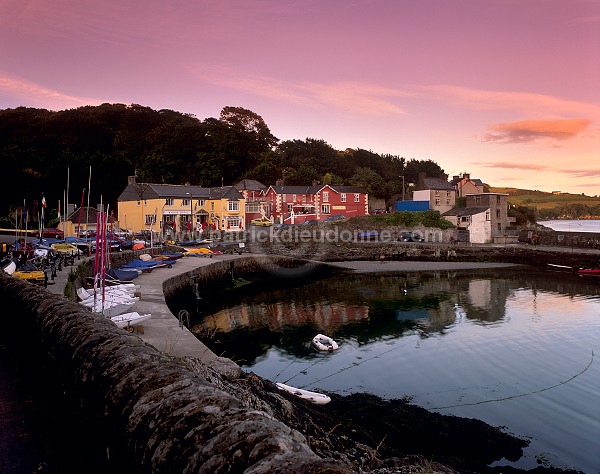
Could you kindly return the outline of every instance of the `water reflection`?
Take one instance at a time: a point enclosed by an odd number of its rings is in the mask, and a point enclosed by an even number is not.
[[[558,464],[596,473],[598,464],[597,441],[600,437],[600,413],[597,408],[597,395],[600,390],[600,363],[594,360],[600,338],[600,285],[573,275],[526,269],[518,270],[422,273],[390,275],[345,275],[294,286],[278,287],[278,282],[267,283],[259,290],[247,288],[230,296],[227,303],[204,309],[205,314],[195,314],[193,331],[218,354],[228,356],[264,378],[300,387],[342,394],[365,391],[387,398],[411,397],[415,404],[437,411],[482,420],[531,440],[530,448],[518,465],[524,468],[535,468],[538,453],[544,453]],[[341,345],[337,351],[325,354],[312,351],[309,342],[318,331],[330,335]]]
[[[251,294],[241,294],[208,315],[195,314],[192,331],[218,353],[250,365],[273,346],[296,356],[308,356],[311,352],[307,343],[317,331],[342,340],[355,340],[360,346],[385,338],[397,338],[407,334],[416,334],[422,338],[444,334],[457,324],[466,321],[481,325],[501,324],[506,318],[507,300],[526,288],[533,291],[534,316],[537,292],[550,292],[573,297],[584,293],[589,297],[600,293],[600,286],[569,274],[561,274],[559,279],[553,274],[512,270],[501,273],[483,270],[469,273],[455,271],[447,272],[364,275],[349,274],[312,282],[295,287],[265,289]]]

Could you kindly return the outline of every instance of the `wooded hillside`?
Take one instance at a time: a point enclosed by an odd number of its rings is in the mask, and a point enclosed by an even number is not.
[[[116,210],[116,199],[127,184],[127,177],[136,174],[139,182],[146,182],[211,186],[230,185],[244,178],[256,179],[267,186],[282,178],[287,185],[306,185],[315,180],[325,183],[358,185],[365,187],[373,197],[387,198],[402,191],[402,175],[406,183],[416,182],[419,172],[424,171],[430,176],[443,176],[443,170],[431,160],[407,160],[401,156],[381,155],[362,149],[336,150],[324,141],[312,138],[282,141],[273,136],[262,118],[254,112],[239,107],[225,107],[218,118],[208,118],[202,121],[193,116],[169,110],[155,110],[140,105],[102,104],[57,112],[25,107],[0,110],[0,157],[9,177],[0,190],[0,216],[6,216],[10,209],[28,203],[39,203],[43,192],[50,209],[55,209],[67,187],[67,169],[69,174],[69,202],[79,204],[83,188],[88,188],[90,166],[92,171],[90,204],[94,205],[102,200]],[[30,208],[34,216],[37,208]]]

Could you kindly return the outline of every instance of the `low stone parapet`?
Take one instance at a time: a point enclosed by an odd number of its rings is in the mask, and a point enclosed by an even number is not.
[[[304,436],[263,412],[246,408],[241,401],[215,387],[200,375],[187,369],[173,358],[144,343],[138,336],[119,329],[106,318],[93,314],[78,304],[41,288],[0,274],[0,297],[3,302],[2,322],[3,330],[18,334],[18,345],[30,344],[38,352],[46,353],[60,370],[63,383],[75,390],[78,401],[94,424],[94,430],[102,434],[110,461],[131,467],[132,472],[164,473],[231,472],[266,473],[287,472],[327,473],[348,472],[346,466],[333,460],[321,459],[310,449]]]

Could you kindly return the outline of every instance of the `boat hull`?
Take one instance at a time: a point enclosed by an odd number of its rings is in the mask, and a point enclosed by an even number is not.
[[[278,388],[300,398],[308,401],[315,404],[322,405],[329,403],[332,399],[330,397],[324,394],[301,389],[294,387],[281,383],[276,383]]]

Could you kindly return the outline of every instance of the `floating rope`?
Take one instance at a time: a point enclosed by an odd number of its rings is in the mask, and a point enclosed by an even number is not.
[[[430,410],[438,410],[461,407],[468,406],[474,406],[483,404],[516,399],[550,390],[570,382],[587,371],[592,365],[594,358],[594,353],[592,349],[591,359],[585,368],[581,371],[568,379],[547,387],[522,394],[515,395],[493,399],[484,400],[476,402],[458,404],[438,407],[428,408]]]

